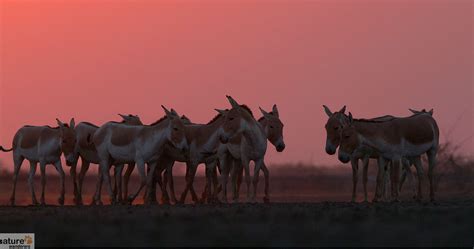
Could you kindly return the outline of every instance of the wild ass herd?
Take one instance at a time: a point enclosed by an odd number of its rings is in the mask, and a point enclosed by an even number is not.
[[[232,181],[231,187],[234,201],[238,200],[238,191],[237,186],[242,176],[237,177],[244,169],[248,201],[255,202],[259,171],[263,171],[265,178],[265,201],[269,201],[269,173],[264,161],[268,140],[281,152],[286,148],[283,138],[283,124],[280,120],[276,104],[270,113],[260,108],[263,116],[257,121],[248,107],[237,103],[232,97],[227,96],[232,109],[216,110],[218,114],[206,124],[194,124],[184,116],[180,117],[174,109],[169,110],[162,106],[166,115],[150,125],[144,125],[136,115],[121,115],[123,122],[108,122],[99,127],[87,122],[81,122],[76,126],[73,118],[68,125],[57,119],[58,127],[40,126],[25,126],[19,129],[14,137],[11,149],[0,148],[4,152],[13,151],[14,170],[13,175],[13,188],[10,200],[11,205],[15,205],[15,193],[17,179],[22,162],[26,159],[30,162],[30,169],[28,183],[33,204],[38,204],[34,189],[33,179],[38,162],[40,164],[42,190],[40,203],[45,205],[46,164],[53,164],[59,173],[61,190],[58,203],[63,206],[65,191],[65,175],[60,161],[63,153],[70,170],[74,188],[74,202],[78,205],[82,204],[82,189],[84,177],[91,163],[100,165],[96,189],[92,204],[101,204],[101,187],[104,183],[112,204],[123,201],[131,204],[146,185],[146,194],[145,203],[156,202],[155,187],[157,182],[162,189],[162,202],[169,203],[167,185],[170,186],[172,202],[183,203],[189,191],[194,202],[199,202],[193,183],[198,165],[205,164],[206,170],[206,187],[203,196],[205,201],[212,202],[217,200],[218,191],[221,191],[220,201],[227,202],[227,184],[230,173]],[[173,183],[172,168],[175,161],[186,162],[186,187],[179,200],[175,196]],[[128,196],[128,180],[136,164],[140,177],[140,187]],[[254,160],[253,190],[249,191],[251,183],[249,162]],[[76,166],[80,157],[83,165],[77,178]],[[128,164],[124,179],[122,192],[122,172],[124,164]],[[114,188],[111,181],[109,170],[114,166]],[[217,178],[217,168],[220,173],[220,183]]]
[[[230,174],[231,180],[232,201],[238,201],[240,185],[244,174],[247,188],[247,201],[255,202],[260,169],[265,175],[264,202],[269,202],[269,173],[264,160],[269,140],[280,153],[286,148],[283,138],[283,124],[279,118],[278,107],[274,105],[271,113],[259,108],[263,116],[257,120],[247,106],[238,104],[232,97],[226,96],[232,109],[216,110],[218,114],[206,124],[194,124],[185,116],[179,116],[175,110],[163,108],[166,116],[149,125],[144,125],[138,116],[118,114],[124,119],[120,122],[109,121],[100,127],[84,121],[76,125],[73,118],[68,125],[57,119],[58,127],[40,126],[25,126],[19,129],[14,137],[11,149],[0,148],[4,152],[13,151],[14,170],[13,175],[13,187],[10,203],[15,206],[16,182],[22,162],[26,159],[30,162],[28,183],[33,205],[39,204],[36,198],[33,181],[38,162],[40,164],[42,189],[40,203],[45,205],[46,164],[53,164],[60,175],[60,190],[59,204],[64,205],[65,185],[65,175],[60,161],[63,153],[73,181],[74,201],[76,205],[83,205],[82,194],[84,177],[91,163],[99,165],[99,171],[95,193],[91,204],[101,205],[101,190],[103,182],[112,204],[125,202],[131,204],[145,187],[145,204],[156,203],[156,182],[160,186],[162,194],[161,203],[184,203],[189,191],[194,202],[227,202],[227,187]],[[439,131],[431,111],[412,111],[413,115],[406,117],[385,116],[372,119],[354,119],[351,113],[345,114],[346,106],[334,113],[328,107],[322,106],[329,118],[325,126],[327,135],[326,152],[332,155],[338,150],[338,159],[344,163],[351,162],[353,173],[353,186],[352,201],[356,201],[356,192],[359,159],[363,161],[364,200],[367,201],[367,171],[369,159],[377,159],[378,169],[374,203],[381,198],[389,171],[391,180],[391,197],[397,202],[400,187],[407,175],[411,181],[410,166],[415,165],[418,176],[418,190],[416,196],[417,200],[422,200],[422,176],[421,155],[427,153],[429,163],[430,199],[434,200],[433,175],[439,141]],[[185,188],[178,201],[175,194],[172,171],[175,161],[186,163]],[[200,201],[192,184],[199,164],[205,164],[206,185]],[[136,166],[140,177],[140,186],[128,196],[128,184],[130,176]],[[251,191],[250,161],[254,161],[255,165]],[[79,175],[75,172],[80,157],[82,164]],[[113,185],[110,175],[110,167],[115,168]],[[402,166],[404,170],[400,185],[399,171]],[[125,163],[127,167],[122,184],[122,174]]]

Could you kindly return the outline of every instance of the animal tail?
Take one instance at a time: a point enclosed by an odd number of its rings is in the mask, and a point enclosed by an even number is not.
[[[13,150],[13,148],[7,149],[3,148],[5,147],[0,146],[0,150],[4,152],[9,152]]]

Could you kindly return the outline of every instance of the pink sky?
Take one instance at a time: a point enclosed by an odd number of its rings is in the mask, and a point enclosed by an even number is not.
[[[285,141],[288,148],[282,153],[276,153],[273,147],[269,149],[267,163],[299,162],[321,164],[340,164],[336,157],[327,155],[324,150],[326,117],[321,106],[325,104],[334,109],[346,104],[355,117],[372,117],[387,114],[409,116],[408,108],[433,108],[443,136],[459,121],[451,136],[457,142],[473,134],[473,26],[471,1],[422,0],[348,1],[278,1],[236,0],[222,1],[4,1],[0,3],[1,19],[0,144],[10,147],[14,132],[23,125],[55,125],[55,117],[65,120],[88,121],[98,124],[118,119],[117,113],[139,114],[147,124],[163,116],[160,104],[174,108],[199,123],[206,122],[215,115],[214,108],[229,107],[225,95],[230,94],[241,103],[248,104],[259,118],[258,105],[268,110],[276,103],[285,126]],[[465,142],[464,153],[473,153],[472,139]],[[0,160],[11,163],[11,153],[2,153]]]

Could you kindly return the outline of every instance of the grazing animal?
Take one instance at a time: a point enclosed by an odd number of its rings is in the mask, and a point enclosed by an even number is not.
[[[226,153],[227,153],[233,158],[233,167],[236,167],[231,172],[233,184],[233,198],[234,202],[238,201],[241,182],[244,168],[241,160],[243,158],[248,160],[263,161],[265,154],[250,153],[254,151],[263,151],[254,148],[255,144],[250,143],[241,132],[238,137],[232,139],[225,145],[221,145],[225,148],[219,152],[221,153],[227,149]],[[275,147],[278,152],[282,152],[285,148],[285,145],[283,137],[283,129],[284,125],[279,118],[279,112],[277,106],[273,105],[272,111],[268,113],[261,108],[259,108],[263,116],[258,121],[260,128],[265,132],[256,134],[261,135],[265,135],[265,141],[270,141]],[[263,199],[265,203],[269,203],[269,172],[264,162],[262,166],[261,168],[264,173],[265,181],[265,189],[264,191],[265,195]],[[246,155],[242,155],[242,153],[249,153]],[[258,173],[253,178],[258,177]]]
[[[71,119],[69,125],[64,123],[57,119],[58,127],[54,128],[47,126],[24,126],[17,131],[12,142],[12,148],[7,150],[2,147],[1,150],[7,152],[13,150],[14,171],[13,176],[13,188],[10,200],[10,205],[15,205],[15,196],[17,179],[22,162],[26,159],[30,162],[30,168],[28,182],[33,205],[38,205],[34,189],[33,178],[35,174],[38,162],[40,163],[42,191],[40,201],[42,205],[45,205],[45,195],[46,175],[45,168],[47,164],[53,164],[58,172],[60,177],[60,196],[58,200],[59,205],[64,205],[65,185],[65,176],[61,162],[61,154],[65,155],[66,161],[71,161],[74,155],[74,147],[76,142],[75,125],[74,119]]]
[[[94,133],[93,142],[95,144],[99,158],[99,163],[103,176],[112,204],[116,201],[112,190],[108,168],[111,163],[119,164],[130,163],[136,163],[141,180],[140,185],[136,192],[128,197],[128,200],[131,204],[146,184],[149,190],[152,183],[154,173],[158,159],[162,154],[166,144],[170,145],[185,153],[189,150],[184,131],[184,125],[182,121],[176,113],[171,112],[163,106],[166,116],[151,125],[146,125],[132,126],[110,122],[103,125]],[[150,171],[147,177],[145,174],[145,164],[148,164]]]
[[[428,175],[430,183],[430,200],[434,202],[434,183],[433,175],[436,162],[436,156],[439,146],[439,129],[436,122],[430,114],[426,113],[420,113],[409,117],[401,118],[396,118],[386,121],[378,122],[356,121],[352,118],[352,114],[349,114],[349,122],[343,126],[338,157],[341,162],[347,162],[351,160],[351,155],[356,151],[366,148],[373,148],[379,155],[378,161],[379,165],[377,176],[376,194],[374,200],[376,202],[381,195],[381,183],[383,173],[387,160],[397,161],[401,161],[405,158],[419,158],[422,154],[426,153],[428,157],[429,165]],[[396,199],[398,196],[398,176],[395,174],[392,185],[392,191]]]
[[[73,180],[74,194],[74,201],[76,205],[82,205],[82,188],[85,175],[87,172],[91,163],[99,164],[99,158],[94,144],[89,141],[93,135],[99,128],[99,127],[88,122],[80,122],[76,127],[76,143],[74,151],[74,156],[72,160],[67,162],[67,166],[71,166],[70,173]],[[118,191],[118,200],[121,201],[121,172],[124,165],[115,165],[115,183],[114,192]],[[117,114],[123,119],[121,123],[129,125],[142,125],[140,118],[136,115],[127,115]],[[102,204],[100,196],[102,181],[102,174],[99,168],[98,172],[100,179],[97,183],[99,185],[96,189],[97,193],[93,196],[99,196],[98,201],[92,201],[92,204]],[[78,179],[77,180],[76,169],[79,157],[81,160],[82,164]]]

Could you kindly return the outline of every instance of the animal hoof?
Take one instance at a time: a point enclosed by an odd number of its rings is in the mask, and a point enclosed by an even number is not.
[[[64,205],[64,197],[59,197],[58,200],[58,204],[62,206]]]
[[[10,204],[11,206],[15,206],[15,199],[13,198],[10,199]]]
[[[46,206],[46,205],[45,201],[41,201],[40,206]]]
[[[264,197],[263,200],[264,203],[270,203],[270,201],[269,197]]]
[[[133,197],[135,196],[130,195],[129,197],[128,195],[127,202],[129,205],[132,205],[135,198]]]

